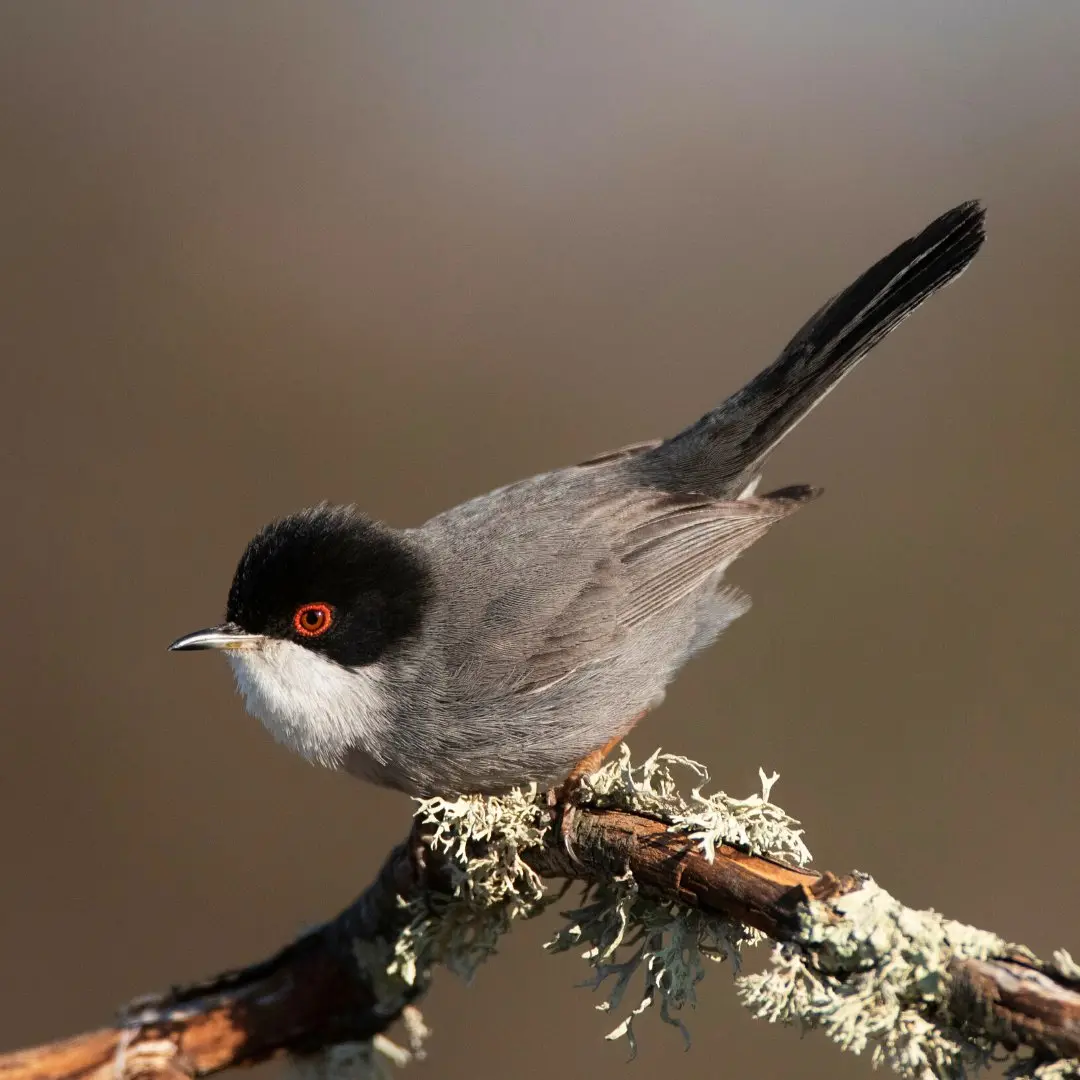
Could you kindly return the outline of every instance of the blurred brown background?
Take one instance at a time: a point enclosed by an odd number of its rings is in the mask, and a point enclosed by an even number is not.
[[[220,658],[166,655],[171,638],[219,618],[234,563],[249,535],[269,517],[321,499],[350,500],[395,523],[409,524],[478,491],[615,445],[676,430],[761,368],[818,304],[939,212],[969,196],[987,200],[990,240],[970,272],[902,328],[775,456],[770,482],[819,481],[828,496],[775,533],[735,569],[757,607],[687,672],[632,743],[640,755],[660,744],[710,763],[717,783],[738,794],[756,789],[758,764],[781,772],[776,798],[804,820],[819,866],[866,869],[899,895],[1043,949],[1080,946],[1077,789],[1078,305],[1080,301],[1080,6],[1073,2],[731,4],[630,2],[96,3],[13,1],[0,5],[0,284],[3,535],[0,1047],[12,1047],[102,1023],[127,996],[256,959],[349,901],[407,826],[408,801],[311,768],[277,747],[242,710]],[[443,974],[425,1009],[436,1036],[416,1076],[624,1076],[625,1047],[601,1041],[612,1019],[594,1012],[579,960],[542,955],[547,920],[520,928],[470,989]],[[869,1071],[825,1042],[754,1022],[737,1007],[725,968],[704,983],[688,1059],[677,1034],[644,1016],[638,1069],[856,1077]]]

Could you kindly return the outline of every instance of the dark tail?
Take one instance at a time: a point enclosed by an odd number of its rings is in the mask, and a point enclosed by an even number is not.
[[[878,342],[933,294],[958,276],[972,260],[984,240],[984,210],[973,200],[952,209],[882,259],[818,311],[793,338],[774,363],[700,421],[642,457],[641,464],[658,486],[675,486],[721,497],[737,496],[756,475],[765,458],[781,440]]]

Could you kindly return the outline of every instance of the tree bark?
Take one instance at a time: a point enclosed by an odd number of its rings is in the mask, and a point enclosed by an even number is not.
[[[406,1001],[386,1012],[356,963],[355,942],[392,940],[408,920],[400,902],[441,890],[438,861],[418,842],[395,847],[373,884],[342,913],[262,962],[129,1004],[116,1025],[49,1044],[0,1056],[0,1080],[129,1080],[134,1077],[201,1076],[286,1053],[305,1055],[343,1043],[368,1041],[395,1023]],[[860,888],[859,877],[798,869],[724,845],[710,863],[695,843],[647,816],[623,811],[578,809],[568,820],[569,855],[559,836],[524,856],[541,877],[600,882],[629,868],[642,891],[752,926],[779,942],[791,941],[798,926],[801,909],[813,899],[825,900]],[[1012,1048],[1023,1044],[1045,1059],[1080,1057],[1080,988],[1051,967],[1025,954],[1009,954],[989,960],[957,960],[951,970],[950,1009],[972,1027]],[[410,1001],[427,989],[422,974]]]

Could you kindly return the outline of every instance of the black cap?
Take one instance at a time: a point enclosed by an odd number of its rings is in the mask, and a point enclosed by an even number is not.
[[[323,505],[290,515],[266,526],[250,541],[237,567],[228,598],[227,619],[245,632],[294,641],[346,666],[368,665],[418,632],[431,597],[431,576],[421,552],[397,532],[360,514],[354,507]]]

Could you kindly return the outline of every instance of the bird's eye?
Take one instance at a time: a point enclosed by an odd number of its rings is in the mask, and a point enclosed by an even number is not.
[[[319,637],[329,629],[333,620],[333,612],[331,607],[324,603],[309,603],[298,608],[293,617],[293,628],[298,635],[308,638]]]

